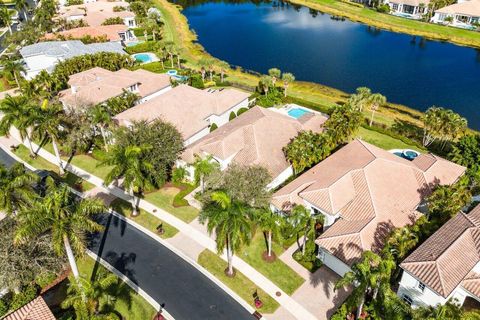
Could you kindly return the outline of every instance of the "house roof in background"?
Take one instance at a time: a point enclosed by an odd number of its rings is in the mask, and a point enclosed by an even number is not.
[[[27,304],[20,308],[12,312],[5,316],[2,320],[55,320],[55,318],[51,311],[41,296],[39,296]]]

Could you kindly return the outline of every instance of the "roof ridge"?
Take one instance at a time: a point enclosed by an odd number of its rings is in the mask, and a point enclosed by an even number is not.
[[[434,262],[435,266],[435,267],[439,277],[440,283],[442,290],[442,295],[444,295],[446,291],[445,285],[443,277],[441,270],[438,265],[438,259]]]

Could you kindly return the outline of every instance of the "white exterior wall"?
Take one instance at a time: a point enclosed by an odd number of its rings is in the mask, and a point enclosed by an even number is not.
[[[214,123],[219,127],[229,122],[229,118],[230,114],[232,111],[236,113],[237,113],[239,109],[244,108],[248,108],[248,98],[238,104],[227,110],[227,111],[220,115],[213,115],[206,119],[212,124]]]
[[[140,104],[150,100],[172,89],[172,87],[170,86],[168,86],[164,88],[151,94],[144,97],[138,100],[139,101],[135,104]]]
[[[407,272],[403,271],[402,277],[400,282],[398,292],[397,290],[397,294],[401,299],[405,295],[409,296],[412,300],[412,307],[415,308],[421,306],[429,305],[434,306],[438,304],[444,304],[447,300],[426,286],[423,292],[417,287],[419,282],[417,279]]]
[[[351,268],[340,260],[326,251],[322,248],[319,248],[319,254],[318,256],[321,261],[328,267],[340,276],[343,277],[347,272],[351,271]]]
[[[197,141],[205,136],[210,133],[210,127],[205,127],[200,131],[191,136],[184,141],[184,145],[185,147]]]
[[[84,15],[72,15],[66,18],[67,22],[82,20],[84,17]]]
[[[270,190],[274,189],[284,182],[285,181],[291,176],[293,175],[293,168],[294,167],[290,166],[282,172],[276,177],[275,176],[274,180],[267,185],[267,189]]]
[[[134,17],[128,17],[123,19],[125,25],[131,28],[135,28],[137,25],[136,26],[136,21]]]

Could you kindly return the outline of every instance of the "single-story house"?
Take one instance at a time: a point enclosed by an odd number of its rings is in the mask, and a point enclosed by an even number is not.
[[[352,265],[358,261],[365,250],[377,252],[383,248],[385,239],[393,229],[413,223],[421,214],[418,208],[433,186],[439,184],[452,184],[464,173],[465,168],[432,154],[422,154],[410,161],[358,139],[356,139],[282,188],[273,195],[271,204],[274,211],[286,214],[296,204],[304,205],[313,213],[325,216],[324,233],[315,241],[319,247],[319,258],[331,269],[341,276],[350,270]]]
[[[90,2],[79,5],[74,5],[60,8],[57,19],[64,19],[68,22],[79,20],[84,20],[85,23],[92,27],[100,26],[106,19],[118,17],[122,19],[124,24],[128,27],[132,28],[136,28],[135,14],[129,10],[129,3],[122,1],[96,1],[94,2]],[[114,7],[122,7],[126,10],[114,12]]]
[[[413,307],[426,306],[434,306],[440,304],[445,304],[450,298],[460,305],[470,308],[480,308],[480,204],[469,213],[465,215],[462,211],[446,223],[421,245],[400,264],[403,271],[397,294]]]
[[[300,131],[308,131],[321,132],[323,123],[328,119],[321,114],[310,112],[297,119],[276,111],[256,106],[192,144],[185,150],[181,157],[184,163],[192,163],[195,159],[195,155],[202,157],[210,155],[219,163],[222,170],[226,169],[231,162],[243,165],[260,165],[267,168],[273,178],[268,188],[274,188],[282,183],[293,174],[293,169],[284,156],[283,149]]]
[[[391,14],[409,18],[414,19],[420,19],[427,13],[430,0],[390,0],[385,4],[388,4],[391,10]]]
[[[127,110],[115,116],[114,119],[119,125],[126,126],[132,125],[133,121],[138,121],[142,120],[153,121],[157,119],[162,119],[171,123],[176,126],[184,138],[184,142],[186,146],[198,140],[207,135],[210,131],[210,127],[215,124],[218,128],[229,122],[229,116],[232,111],[237,113],[239,109],[248,107],[250,94],[236,89],[202,90],[187,85],[181,84],[165,93]]]
[[[22,307],[18,309],[13,311],[1,319],[4,320],[54,320],[56,319],[42,297],[39,296],[33,300]]]
[[[68,83],[70,88],[59,92],[59,99],[65,108],[74,108],[80,106],[96,105],[107,101],[108,99],[122,95],[124,91],[129,91],[138,94],[140,98],[138,103],[143,103],[166,92],[171,89],[170,77],[165,74],[159,74],[140,69],[133,71],[122,69],[114,72],[98,67],[90,69],[70,76]]]
[[[47,33],[44,37],[45,40],[54,40],[58,39],[75,40],[80,40],[85,37],[89,36],[93,38],[105,37],[108,41],[115,42],[127,42],[136,39],[134,34],[127,26],[123,25],[112,25],[100,26],[90,27],[92,26],[75,28],[63,31],[52,33]]]
[[[41,42],[20,48],[20,53],[25,64],[25,78],[29,80],[35,77],[40,71],[45,70],[48,72],[52,71],[57,63],[77,56],[88,54],[92,54],[100,52],[109,52],[123,54],[125,53],[121,44],[115,42],[95,43],[86,45],[78,40],[70,40],[66,41],[51,41]]]
[[[431,20],[432,22],[437,23],[446,24],[450,24],[454,26],[467,28],[480,22],[480,0],[469,0],[456,3],[436,10],[434,15]]]

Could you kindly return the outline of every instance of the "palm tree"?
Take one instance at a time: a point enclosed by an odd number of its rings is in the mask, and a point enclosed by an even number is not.
[[[4,73],[5,72],[13,76],[16,83],[19,88],[21,88],[19,79],[21,75],[21,73],[26,71],[25,70],[24,65],[18,60],[14,60],[11,58],[2,61],[2,65],[4,69]]]
[[[242,244],[250,244],[252,227],[248,218],[251,208],[243,203],[234,200],[223,191],[218,191],[211,194],[211,200],[203,208],[199,216],[199,221],[203,224],[207,223],[207,229],[210,234],[215,233],[216,237],[216,244],[218,253],[222,253],[226,249],[227,253],[228,267],[225,274],[233,278],[234,272],[232,262],[234,251],[239,250]]]
[[[355,94],[351,95],[348,101],[352,106],[360,111],[363,111],[364,106],[368,101],[369,98],[372,94],[371,90],[367,87],[359,87],[358,89],[357,87]]]
[[[31,207],[22,207],[18,214],[19,225],[14,241],[23,243],[46,232],[51,232],[54,250],[59,255],[67,254],[68,260],[75,278],[79,280],[79,274],[73,250],[80,256],[84,254],[85,250],[86,233],[102,231],[103,227],[92,220],[92,217],[105,211],[103,204],[97,199],[85,199],[79,200],[73,195],[67,185],[56,186],[55,182],[51,178],[47,178],[46,184],[47,188],[46,196],[42,199],[33,203]]]
[[[224,81],[225,73],[230,67],[230,66],[227,62],[221,61],[216,65],[220,68],[220,72],[221,82],[222,84]]]
[[[25,21],[28,21],[27,9],[29,8],[29,4],[28,4],[27,0],[15,0],[15,7],[18,11],[19,12],[23,11],[24,15]]]
[[[410,227],[404,227],[395,230],[390,237],[388,241],[388,248],[391,254],[395,256],[397,261],[401,260],[416,246],[419,240],[417,234],[412,231]]]
[[[270,87],[272,87],[272,77],[265,75],[260,78],[260,85],[262,88],[265,94],[265,96],[267,96],[269,91]]]
[[[378,93],[377,93],[370,95],[368,98],[368,104],[370,107],[372,112],[371,115],[369,126],[372,126],[375,112],[382,106],[386,104],[386,97]]]
[[[48,106],[48,100],[45,99],[39,111],[35,121],[34,131],[34,135],[41,139],[50,139],[54,150],[58,165],[60,175],[63,175],[65,173],[60,153],[58,146],[58,142],[62,133],[64,133],[65,129],[61,127],[61,117],[64,112],[64,110],[61,105],[55,104]]]
[[[459,307],[457,303],[456,303],[450,299],[445,304],[441,304],[433,306],[420,307],[414,310],[413,315],[413,319],[416,320],[458,320],[463,319],[463,310]]]
[[[277,79],[280,79],[281,75],[281,73],[280,69],[276,68],[272,68],[268,70],[268,75],[271,76],[272,80],[272,86],[275,87]]]
[[[2,21],[4,25],[8,27],[10,35],[11,33],[12,35],[12,27],[11,29],[12,23],[13,11],[9,9],[5,6],[1,6],[0,11],[0,21]]]
[[[280,238],[280,234],[281,220],[278,214],[274,213],[268,208],[263,208],[256,211],[254,217],[256,225],[257,225],[261,228],[263,232],[267,233],[267,257],[272,259],[272,239],[274,235],[277,239]]]
[[[205,190],[205,177],[215,171],[219,169],[219,165],[210,154],[204,158],[199,157],[201,156],[195,155],[195,160],[193,164],[195,171],[194,175],[195,177],[195,182],[200,183],[201,191],[202,195]]]
[[[27,170],[23,164],[17,163],[8,169],[1,165],[0,166],[0,209],[4,211],[9,215],[15,214],[19,207],[30,205],[36,198],[36,194],[34,188],[34,186],[38,178],[35,174]]]
[[[102,105],[97,105],[89,109],[91,120],[93,125],[99,128],[104,142],[105,149],[108,153],[108,142],[106,134],[106,128],[111,121],[111,117],[107,109]]]
[[[296,205],[291,209],[291,214],[288,219],[295,227],[297,231],[297,240],[298,238],[298,234],[301,233],[304,235],[302,247],[302,255],[305,255],[306,247],[306,243],[309,231],[312,227],[313,219],[310,211],[302,205]]]
[[[170,42],[166,42],[164,47],[167,54],[170,60],[171,64],[171,68],[174,68],[174,63],[173,59],[174,55],[175,46],[173,42],[169,41]]]
[[[29,132],[34,124],[37,116],[37,112],[26,96],[12,96],[7,94],[5,98],[0,105],[0,112],[4,115],[0,120],[0,135],[9,135],[10,130],[13,126],[19,131],[21,140],[26,140],[29,148],[30,154],[33,158],[35,156]]]
[[[284,88],[284,96],[287,97],[287,90],[289,86],[289,84],[295,81],[295,76],[291,73],[283,73],[282,77]]]
[[[148,145],[141,145],[137,146],[131,145],[126,146],[122,145],[115,145],[107,155],[105,160],[100,165],[114,166],[108,174],[105,180],[105,184],[109,184],[115,180],[123,178],[123,185],[128,191],[132,198],[132,216],[136,216],[139,214],[138,209],[138,200],[135,194],[136,190],[139,194],[145,188],[152,185],[152,171],[155,169],[153,165],[143,157],[146,152],[152,148]]]

